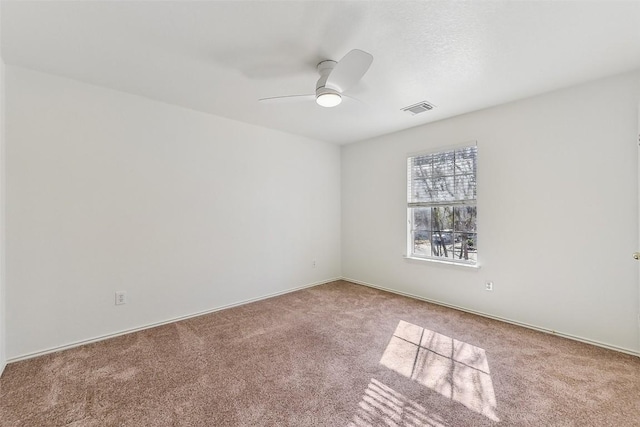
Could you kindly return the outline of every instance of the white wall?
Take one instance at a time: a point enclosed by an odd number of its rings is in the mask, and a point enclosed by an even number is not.
[[[7,355],[10,359],[334,278],[342,276],[634,351],[640,350],[636,317],[639,307],[637,267],[630,254],[638,249],[638,192],[636,140],[640,78],[638,73],[615,77],[342,147],[342,188],[339,147],[216,117],[146,99],[16,67],[6,67],[7,222]],[[403,260],[405,248],[406,153],[477,140],[479,148],[478,190],[480,270]],[[115,290],[128,291],[129,304],[117,307],[113,304]],[[485,280],[495,281],[493,293],[481,290]],[[339,241],[342,214],[342,261]]]
[[[11,66],[7,67],[7,300],[7,355],[11,359],[67,344],[340,277],[340,147],[244,124],[110,90]],[[125,306],[114,306],[114,291],[126,290],[130,301]]]
[[[638,249],[638,176],[636,136],[640,90],[640,74],[633,73],[602,80],[342,147],[342,276],[352,279],[543,328],[632,351],[640,350],[638,339],[638,266],[630,255]],[[478,142],[478,186],[479,270],[403,259],[406,245],[406,154],[414,152],[472,141]],[[483,291],[484,280],[494,280],[494,292]]]
[[[5,97],[5,66],[4,61],[0,58],[0,376],[6,365],[6,323],[5,314],[6,310],[5,271],[5,162]]]

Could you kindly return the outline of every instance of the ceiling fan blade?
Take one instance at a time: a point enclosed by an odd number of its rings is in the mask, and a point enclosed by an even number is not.
[[[267,104],[279,104],[301,102],[299,101],[315,100],[316,96],[315,94],[304,94],[300,95],[291,95],[262,98],[257,101]]]
[[[373,55],[358,49],[354,49],[347,53],[335,66],[329,75],[326,82],[325,87],[336,90],[342,93],[354,85],[362,78],[369,68],[373,60]]]
[[[360,104],[364,104],[364,103],[361,99],[357,98],[354,97],[349,95],[341,94],[342,98],[345,98],[356,102]]]

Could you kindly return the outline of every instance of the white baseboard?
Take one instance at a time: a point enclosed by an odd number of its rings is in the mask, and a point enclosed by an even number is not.
[[[0,364],[0,376],[7,364],[29,359],[51,353],[65,350],[84,345],[148,329],[167,324],[176,322],[230,308],[266,299],[339,280],[342,280],[431,303],[469,313],[542,332],[551,334],[620,352],[640,357],[640,352],[600,342],[553,330],[473,310],[439,301],[365,282],[345,277],[338,277],[303,285],[298,287],[245,300],[186,315],[173,318],[141,326],[70,343],[10,358],[4,363]]]
[[[511,324],[546,333],[581,342],[612,350],[640,357],[640,352],[633,350],[589,339],[558,331],[552,330],[537,326],[485,313],[450,304],[435,300],[400,291],[369,283],[345,277],[342,277],[342,280],[361,285],[420,300],[442,306],[500,321]]]
[[[84,345],[105,340],[123,335],[132,333],[152,328],[159,326],[184,320],[208,314],[222,310],[235,307],[286,294],[308,288],[340,280],[342,279],[339,277],[312,283],[289,289],[233,303],[194,313],[169,319],[162,321],[148,324],[138,327],[124,330],[62,345],[49,348],[35,352],[25,354],[10,358],[5,362],[7,364],[29,359],[51,353],[65,350]]]
[[[1,377],[3,373],[7,363],[6,362],[2,362],[1,364],[0,362],[0,377]]]

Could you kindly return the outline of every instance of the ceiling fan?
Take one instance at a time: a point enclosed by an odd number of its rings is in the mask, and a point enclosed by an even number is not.
[[[343,93],[360,81],[369,68],[373,60],[373,55],[358,49],[354,49],[347,53],[340,61],[326,60],[319,63],[317,67],[320,77],[316,84],[316,89],[315,94],[291,95],[279,96],[259,99],[260,102],[271,103],[281,103],[290,101],[309,100],[314,99],[318,105],[325,107],[334,107],[340,104],[342,100]]]

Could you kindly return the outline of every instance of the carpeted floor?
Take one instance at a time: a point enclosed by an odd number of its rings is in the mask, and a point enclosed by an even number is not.
[[[21,362],[8,365],[0,381],[0,422],[2,426],[464,426],[640,426],[640,358],[622,354],[341,281]]]

